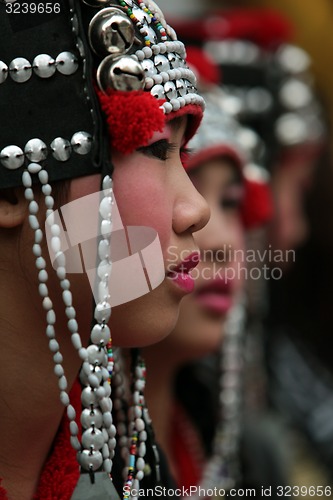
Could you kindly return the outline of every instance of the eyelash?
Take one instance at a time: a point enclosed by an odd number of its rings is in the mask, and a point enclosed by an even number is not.
[[[137,150],[148,156],[156,158],[162,161],[165,161],[169,159],[171,153],[178,150],[178,145],[173,143],[169,143],[167,139],[163,139],[141,148]],[[181,148],[180,153],[180,157],[183,164],[185,163],[188,158],[189,153],[190,155],[190,150],[186,148]]]

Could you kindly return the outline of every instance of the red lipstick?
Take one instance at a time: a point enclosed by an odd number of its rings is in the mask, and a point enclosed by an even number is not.
[[[171,280],[184,291],[187,293],[191,293],[194,288],[194,281],[193,277],[189,274],[191,270],[197,266],[200,260],[200,252],[193,252],[183,261],[169,272],[167,273],[167,277]]]
[[[199,288],[195,295],[195,300],[205,309],[214,313],[223,315],[227,313],[231,308],[233,304],[233,288],[231,280],[226,281],[222,278],[217,278],[210,281],[205,285]]]

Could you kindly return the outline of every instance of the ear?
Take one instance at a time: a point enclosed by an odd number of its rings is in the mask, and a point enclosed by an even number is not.
[[[21,225],[27,216],[28,204],[27,200],[25,199],[24,192],[24,188],[15,188],[11,189],[0,190],[0,227],[5,228],[13,228]]]

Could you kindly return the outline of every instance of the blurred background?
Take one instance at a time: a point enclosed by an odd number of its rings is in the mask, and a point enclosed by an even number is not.
[[[273,9],[285,16],[292,26],[292,42],[305,50],[311,58],[311,73],[314,78],[314,87],[326,115],[327,141],[321,153],[317,158],[312,180],[305,191],[302,202],[308,229],[295,245],[296,256],[294,265],[285,271],[282,280],[265,289],[264,300],[269,303],[264,320],[263,348],[264,352],[263,377],[267,377],[266,398],[267,409],[275,411],[284,425],[273,430],[286,444],[284,450],[290,484],[307,485],[333,485],[333,279],[333,127],[333,4],[331,0],[206,0],[158,0],[169,21],[195,19],[205,23],[206,16],[216,10],[240,7],[251,10],[260,7]]]

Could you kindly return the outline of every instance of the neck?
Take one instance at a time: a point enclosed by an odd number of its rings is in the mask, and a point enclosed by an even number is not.
[[[64,411],[59,399],[59,391],[54,373],[54,366],[45,332],[45,314],[40,305],[41,299],[34,300],[37,288],[36,283],[28,284],[25,279],[10,276],[0,282],[0,369],[1,391],[0,432],[0,476],[11,500],[31,500],[36,489],[42,468],[51,448]],[[69,391],[79,371],[80,362],[70,343],[66,328],[59,316],[59,331],[65,332],[59,340],[65,361],[63,365],[67,376]],[[27,303],[27,297],[32,298],[29,307],[24,307]]]

